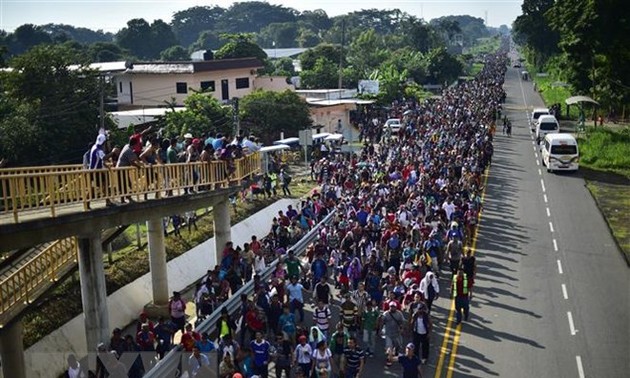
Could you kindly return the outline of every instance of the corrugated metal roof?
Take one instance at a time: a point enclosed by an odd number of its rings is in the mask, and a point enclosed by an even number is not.
[[[194,68],[192,63],[134,63],[132,68],[127,70],[126,73],[137,74],[173,74],[192,73],[194,72]]]

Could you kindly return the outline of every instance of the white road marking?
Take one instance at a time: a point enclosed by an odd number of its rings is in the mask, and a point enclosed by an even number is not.
[[[549,222],[550,231],[553,233],[554,232],[554,228],[552,222]]]
[[[535,152],[535,158],[538,159],[538,154],[539,153]]]
[[[550,217],[551,216],[549,207],[546,207],[546,212],[548,217]]]
[[[541,169],[538,169],[538,174],[541,175],[542,175],[542,173]]]
[[[561,274],[562,276],[563,272],[562,265],[560,260],[557,260],[558,270],[560,275]]]
[[[540,166],[540,164],[539,160],[536,160],[537,167],[538,166]]]
[[[544,201],[546,203],[548,203],[548,199],[546,194],[543,195]]]
[[[575,328],[575,327],[571,312],[569,310],[567,313],[570,328],[571,336],[576,335],[577,331]]]
[[[568,300],[568,296],[567,289],[565,284],[560,285],[562,286],[562,290],[563,296],[565,300]]]
[[[536,151],[536,146],[534,146],[536,145],[532,146],[534,151]]]
[[[557,252],[558,251],[558,247],[556,239],[553,239],[554,252],[555,251]]]
[[[532,144],[535,145],[535,141],[533,140],[532,139]]]
[[[582,364],[582,360],[580,356],[576,356],[576,360],[578,372],[579,378],[585,378],[585,375],[584,370]]]
[[[542,189],[543,192],[546,192],[545,183],[544,185],[544,180],[542,179],[540,180]]]

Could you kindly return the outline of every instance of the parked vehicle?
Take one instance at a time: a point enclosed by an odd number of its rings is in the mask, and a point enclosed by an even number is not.
[[[549,115],[550,113],[548,108],[535,108],[532,112],[532,114],[530,122],[530,127],[532,131],[535,131],[537,126],[538,118],[542,115]]]
[[[538,120],[535,134],[537,143],[539,143],[547,134],[556,133],[560,132],[559,124],[556,118],[552,115],[541,115]]]
[[[552,172],[558,170],[576,171],[579,167],[579,148],[576,140],[571,134],[551,133],[545,136],[541,152],[542,165],[546,167],[548,172]]]

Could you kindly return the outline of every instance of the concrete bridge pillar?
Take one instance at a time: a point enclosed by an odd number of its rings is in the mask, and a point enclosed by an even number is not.
[[[169,302],[169,296],[166,251],[164,241],[165,239],[162,218],[159,217],[151,219],[146,222],[147,226],[148,240],[149,260],[151,276],[153,298],[153,302],[145,307],[145,309],[150,317],[169,316],[168,304]]]
[[[222,252],[227,242],[231,241],[231,222],[229,208],[229,200],[226,196],[223,200],[215,204],[213,208],[214,234],[215,236],[216,264],[220,264],[222,257]]]
[[[82,300],[88,352],[96,349],[97,345],[102,342],[107,343],[109,339],[109,324],[105,278],[102,246],[100,232],[95,232],[90,235],[79,237],[79,269],[80,275]]]
[[[0,337],[0,355],[2,363],[2,371],[4,377],[19,378],[26,378],[23,339],[23,326],[21,320],[19,320],[3,327]]]

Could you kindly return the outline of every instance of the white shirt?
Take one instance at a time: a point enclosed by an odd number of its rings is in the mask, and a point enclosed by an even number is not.
[[[266,266],[264,258],[260,255],[257,255],[254,261],[254,269],[256,272],[260,272],[266,268]]]
[[[427,330],[424,324],[423,318],[422,316],[418,316],[416,319],[416,323],[414,327],[414,332],[420,334],[426,334],[427,332]]]
[[[297,363],[300,364],[311,364],[312,349],[311,347],[308,343],[304,345],[299,344],[296,346],[295,353],[297,357]]]
[[[422,279],[419,285],[419,290],[424,297],[427,298],[428,296],[428,286],[432,284],[436,294],[439,294],[439,285],[433,273],[429,272],[428,272],[426,276]]]
[[[68,370],[68,376],[71,378],[81,378],[86,377],[82,374],[81,369],[81,367],[79,362],[77,362],[77,367],[73,369],[74,368],[69,367]]]

